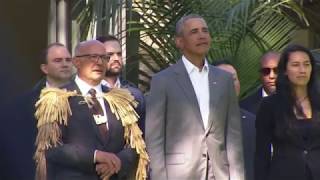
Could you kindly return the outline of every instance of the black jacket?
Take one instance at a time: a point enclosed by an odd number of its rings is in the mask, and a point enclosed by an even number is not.
[[[307,168],[309,168],[314,180],[320,179],[320,126],[319,117],[313,117],[319,120],[312,119],[311,121],[302,123],[311,123],[306,126],[301,125],[301,120],[294,119],[290,125],[283,117],[283,115],[279,95],[275,94],[263,99],[257,115],[256,124],[256,143],[255,166],[255,180],[306,180]],[[273,147],[273,152],[271,153],[270,143]]]
[[[109,126],[106,140],[104,141],[94,120],[92,115],[89,111],[87,104],[79,102],[84,101],[83,97],[76,96],[69,98],[69,102],[72,113],[68,120],[68,126],[61,126],[62,140],[63,145],[59,146],[59,147],[48,150],[46,155],[48,164],[48,180],[98,180],[99,178],[95,170],[94,157],[94,150],[100,150],[113,153],[117,155],[121,161],[121,168],[118,174],[111,176],[110,180],[117,179],[122,179],[129,175],[135,165],[137,159],[137,155],[133,149],[129,148],[125,148],[124,129],[121,123],[111,112],[107,104],[105,102]],[[80,91],[74,81],[71,81],[65,88],[70,91],[77,90],[80,94]]]
[[[254,180],[254,163],[255,143],[255,115],[243,109],[240,109],[241,116],[241,120],[243,132],[243,139],[244,155],[244,159],[246,175],[246,180]]]
[[[257,112],[260,105],[260,103],[263,97],[262,96],[262,87],[261,87],[258,89],[253,93],[246,97],[240,101],[240,107],[256,115]]]
[[[34,114],[35,110],[34,106],[39,97],[41,90],[45,87],[47,79],[43,78],[35,85],[33,89],[29,91],[24,93],[12,100],[12,102],[6,105],[4,112],[1,116],[1,120],[5,121],[5,125],[2,124],[0,132],[1,133],[0,138],[1,138],[0,167],[1,174],[0,179],[9,180],[30,180],[34,179],[35,175],[35,163],[33,157],[35,150],[35,141],[37,132],[36,121]]]

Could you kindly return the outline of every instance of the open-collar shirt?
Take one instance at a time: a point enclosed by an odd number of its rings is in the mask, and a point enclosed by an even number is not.
[[[109,82],[105,81],[107,80],[102,80],[101,84],[102,82],[102,85],[109,87],[107,88],[112,88],[117,87],[115,88],[120,88],[121,86],[120,78],[118,77],[115,84],[114,85],[113,87]]]
[[[200,110],[201,115],[205,130],[207,127],[209,115],[209,102],[210,97],[209,90],[209,82],[208,78],[209,72],[209,68],[207,60],[205,58],[204,66],[200,69],[189,61],[185,56],[182,56],[182,60],[185,66],[190,79],[193,86],[194,91],[197,98],[198,103]]]

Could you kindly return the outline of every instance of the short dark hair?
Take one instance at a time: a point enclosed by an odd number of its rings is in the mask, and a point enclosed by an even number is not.
[[[110,41],[116,41],[120,43],[119,39],[116,37],[112,35],[108,35],[104,36],[100,36],[95,39],[99,41],[102,43],[104,43]]]
[[[293,107],[297,108],[297,113],[304,115],[303,114],[302,109],[296,105],[296,98],[293,93],[293,89],[286,73],[287,66],[289,59],[290,54],[294,52],[303,52],[307,54],[310,60],[311,65],[312,69],[311,72],[310,79],[307,85],[307,91],[310,101],[312,110],[317,110],[314,112],[320,112],[320,105],[319,101],[320,97],[318,82],[316,66],[314,57],[309,49],[297,44],[293,44],[286,47],[281,54],[280,59],[278,66],[278,76],[276,82],[276,94],[278,94],[282,100],[280,102],[283,104],[279,107],[282,107],[281,112],[285,113],[290,123],[290,119],[294,119]]]
[[[280,53],[272,50],[265,52],[260,58],[260,64],[267,59],[269,59],[271,57],[279,57],[280,59]]]
[[[64,44],[57,42],[53,42],[55,43],[50,43],[42,53],[41,58],[41,64],[47,64],[48,62],[48,54],[49,50],[53,47],[65,47],[65,45],[62,45]]]
[[[184,25],[187,20],[197,18],[204,19],[203,17],[197,14],[188,14],[190,15],[186,15],[180,18],[177,22],[175,28],[175,35],[177,36],[181,36],[182,34],[183,25]]]

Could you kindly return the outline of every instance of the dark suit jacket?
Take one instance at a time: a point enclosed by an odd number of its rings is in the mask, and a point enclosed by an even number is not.
[[[6,120],[6,124],[1,130],[1,146],[2,150],[1,154],[1,164],[5,165],[1,167],[2,175],[0,179],[9,180],[30,180],[34,179],[35,171],[35,165],[33,157],[35,151],[35,147],[34,145],[37,133],[36,122],[34,115],[35,110],[34,107],[35,103],[38,99],[40,92],[45,85],[46,79],[44,78],[37,83],[37,84],[32,90],[25,93],[19,96],[15,99],[10,104],[6,105],[5,113],[3,119]]]
[[[62,134],[62,139],[63,145],[59,146],[59,147],[48,150],[46,155],[48,164],[48,180],[98,180],[99,178],[95,170],[94,157],[94,150],[100,150],[116,154],[121,159],[121,169],[119,173],[111,177],[111,179],[123,179],[129,174],[136,162],[137,156],[134,150],[130,148],[125,148],[124,129],[121,123],[111,112],[106,102],[105,101],[109,127],[108,133],[106,135],[106,142],[102,138],[98,128],[94,121],[93,117],[89,111],[87,104],[79,103],[85,100],[81,97],[70,97],[69,102],[72,112],[72,114],[68,120],[68,126],[61,126]],[[80,91],[74,81],[73,81],[64,88],[70,91],[77,90],[80,94]]]
[[[240,101],[240,107],[256,115],[258,109],[261,101],[263,97],[262,96],[262,87],[259,88],[259,89],[252,94],[246,97]]]
[[[306,180],[306,165],[310,168],[314,180],[320,179],[320,122],[318,121],[320,117],[316,117],[318,120],[313,119],[308,130],[309,135],[306,140],[301,130],[301,126],[295,125],[288,125],[287,121],[283,119],[281,104],[281,98],[276,94],[263,99],[257,115],[256,124],[256,141],[255,170],[255,180]],[[271,150],[270,146],[271,142],[273,147],[273,152],[271,157]],[[294,119],[293,123],[298,123],[296,119]]]
[[[255,115],[249,112],[244,109],[240,109],[241,119],[242,123],[243,137],[244,155],[244,159],[246,175],[246,180],[254,180],[254,163],[255,143]]]

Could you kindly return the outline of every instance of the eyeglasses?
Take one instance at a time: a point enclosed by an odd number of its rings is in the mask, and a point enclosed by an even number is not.
[[[96,63],[100,59],[104,62],[108,62],[110,58],[111,57],[106,55],[90,54],[86,54],[82,55],[74,56],[77,58],[88,58],[88,60],[89,60]]]
[[[273,71],[275,75],[276,74],[278,73],[278,69],[276,68],[262,68],[261,70],[260,68],[260,73],[262,73],[264,77],[265,76],[266,76],[270,74],[272,70]]]

